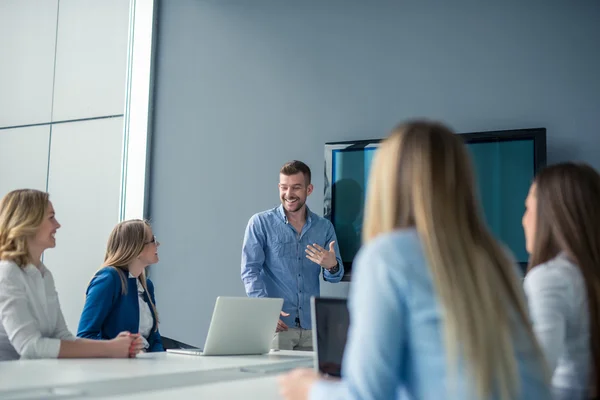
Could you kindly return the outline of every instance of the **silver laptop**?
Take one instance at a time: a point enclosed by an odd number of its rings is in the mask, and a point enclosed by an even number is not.
[[[223,297],[219,296],[216,300],[204,349],[167,349],[168,352],[181,354],[209,356],[214,355],[256,355],[269,353],[283,304],[283,299],[273,298]]]
[[[316,353],[314,361],[314,369],[319,372],[331,376],[340,377],[342,372],[342,362],[350,323],[350,319],[346,299],[319,297],[311,297],[312,330],[313,348]]]

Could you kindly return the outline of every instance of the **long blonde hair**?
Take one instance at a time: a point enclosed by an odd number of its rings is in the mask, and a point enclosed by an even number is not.
[[[122,294],[127,294],[127,283],[129,271],[129,265],[142,251],[147,242],[147,229],[151,226],[147,221],[136,219],[121,222],[115,226],[109,237],[103,267],[112,267],[118,271],[121,280],[122,290]],[[155,332],[158,328],[158,313],[156,308],[148,291],[145,271],[142,271],[139,280],[147,294],[150,305],[156,322],[154,328]]]
[[[43,221],[47,211],[49,200],[49,194],[41,191],[30,189],[22,189],[12,191],[5,195],[0,202],[0,260],[14,261],[19,267],[23,268],[32,262],[29,252],[28,239],[32,238],[36,233]]]
[[[518,327],[522,325],[541,361],[541,353],[528,320],[524,296],[513,264],[503,249],[493,238],[482,221],[470,159],[461,138],[443,125],[426,121],[413,121],[397,127],[376,153],[370,175],[363,233],[363,242],[367,243],[378,235],[402,228],[415,227],[422,243],[434,285],[444,311],[443,321],[445,346],[451,371],[456,371],[459,355],[464,358],[477,398],[487,398],[497,391],[501,399],[514,398],[520,389],[513,341]],[[511,319],[516,314],[518,321]]]

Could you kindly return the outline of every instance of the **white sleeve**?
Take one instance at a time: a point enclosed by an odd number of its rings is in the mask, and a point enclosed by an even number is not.
[[[23,273],[18,266],[4,265],[0,270],[0,320],[11,344],[22,358],[34,359],[39,358],[57,358],[60,350],[60,339],[42,337],[37,321],[30,311],[29,304],[33,299],[28,298],[21,274]]]
[[[52,337],[62,340],[68,340],[73,341],[77,339],[68,328],[65,321],[62,311],[59,308],[58,313],[58,319],[56,328]]]
[[[550,372],[553,373],[557,365],[558,358],[564,349],[565,341],[566,322],[568,310],[567,290],[564,278],[552,271],[546,270],[544,266],[538,266],[525,276],[524,286],[534,331],[550,368]]]

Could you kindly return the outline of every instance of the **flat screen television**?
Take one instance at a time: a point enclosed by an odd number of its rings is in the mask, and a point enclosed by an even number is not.
[[[524,203],[530,185],[537,171],[546,164],[546,128],[465,133],[460,135],[467,144],[471,154],[476,176],[476,181],[485,219],[495,237],[511,250],[516,259],[524,268],[527,264],[528,255],[525,249],[525,241],[521,221],[524,210]],[[363,211],[371,163],[381,139],[363,140],[325,143],[325,181],[324,214],[334,225],[342,258],[346,271],[344,280],[351,280],[353,259],[361,246]]]

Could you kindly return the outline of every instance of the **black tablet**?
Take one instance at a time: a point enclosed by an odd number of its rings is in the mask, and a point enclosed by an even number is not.
[[[315,369],[324,374],[337,377],[341,377],[342,367],[342,362],[350,320],[346,299],[318,297],[311,297],[313,347],[316,354],[315,361]]]

